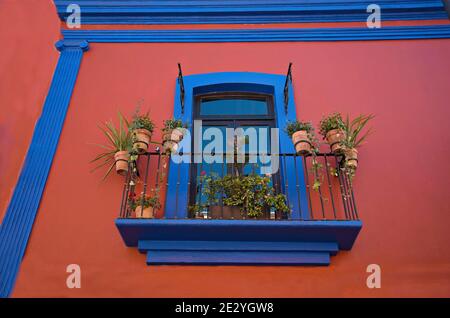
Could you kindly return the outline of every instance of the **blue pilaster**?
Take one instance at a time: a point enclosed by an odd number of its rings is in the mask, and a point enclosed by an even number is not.
[[[59,138],[75,84],[83,53],[89,49],[88,42],[80,40],[66,40],[56,42],[56,47],[60,53],[59,59],[41,115],[37,122],[27,154],[17,183],[0,229],[0,297],[8,297],[12,291],[16,278],[27,244],[38,209],[57,146]]]

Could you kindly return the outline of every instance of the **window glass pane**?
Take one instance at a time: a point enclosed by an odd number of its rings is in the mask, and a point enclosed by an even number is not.
[[[226,98],[222,99],[202,99],[200,105],[200,115],[268,115],[268,107],[267,103],[265,99],[239,99]]]

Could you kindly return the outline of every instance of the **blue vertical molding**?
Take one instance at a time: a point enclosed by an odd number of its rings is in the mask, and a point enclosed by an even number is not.
[[[45,101],[41,115],[37,122],[25,160],[17,183],[0,229],[0,297],[8,297],[12,291],[39,206],[57,146],[79,69],[83,53],[89,49],[88,42],[83,40],[61,40],[56,43],[56,48],[60,51],[60,55],[47,97]]]

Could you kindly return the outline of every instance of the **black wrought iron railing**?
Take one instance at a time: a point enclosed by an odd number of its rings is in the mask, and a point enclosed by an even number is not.
[[[171,161],[171,157],[162,153],[157,150],[140,155],[136,162],[129,165],[129,171],[125,177],[119,218],[127,218],[146,217],[169,218],[169,213],[165,213],[165,203],[167,198],[171,203],[171,207],[178,210],[184,207],[186,218],[231,219],[231,218],[248,219],[253,219],[245,214],[245,207],[240,207],[240,216],[236,215],[236,211],[230,211],[230,207],[223,203],[226,196],[222,188],[217,194],[215,204],[210,204],[207,199],[204,188],[205,177],[212,176],[220,179],[227,175],[242,176],[257,175],[259,167],[257,163],[252,164],[246,163],[237,168],[238,164],[224,162],[219,164],[191,163],[188,168],[189,174],[186,184],[181,184],[180,175],[186,172],[186,164],[178,164]],[[278,155],[279,168],[277,172],[270,175],[270,185],[273,189],[273,195],[285,194],[285,202],[290,211],[286,214],[269,207],[264,207],[263,212],[258,218],[263,219],[330,220],[359,220],[351,178],[344,167],[344,156],[331,153],[319,153],[315,155],[301,155],[284,153]],[[153,205],[150,214],[143,216],[141,212],[150,206]],[[169,169],[177,175],[172,178],[168,178]],[[194,154],[188,154],[194,163]],[[170,183],[169,179],[174,180],[174,184]],[[186,191],[181,190],[188,188],[186,199]]]

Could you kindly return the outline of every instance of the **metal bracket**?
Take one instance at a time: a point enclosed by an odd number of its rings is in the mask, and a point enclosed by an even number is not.
[[[180,62],[179,64],[178,62],[178,71],[179,69],[178,78],[178,82],[180,89],[180,97],[181,109],[181,113],[184,114],[184,99],[185,93],[183,77],[181,66]]]
[[[291,72],[292,62],[290,62],[288,67],[288,71],[286,77],[286,79],[284,87],[284,100],[285,112],[287,115],[288,111],[289,95],[289,84],[292,83],[292,74]]]

